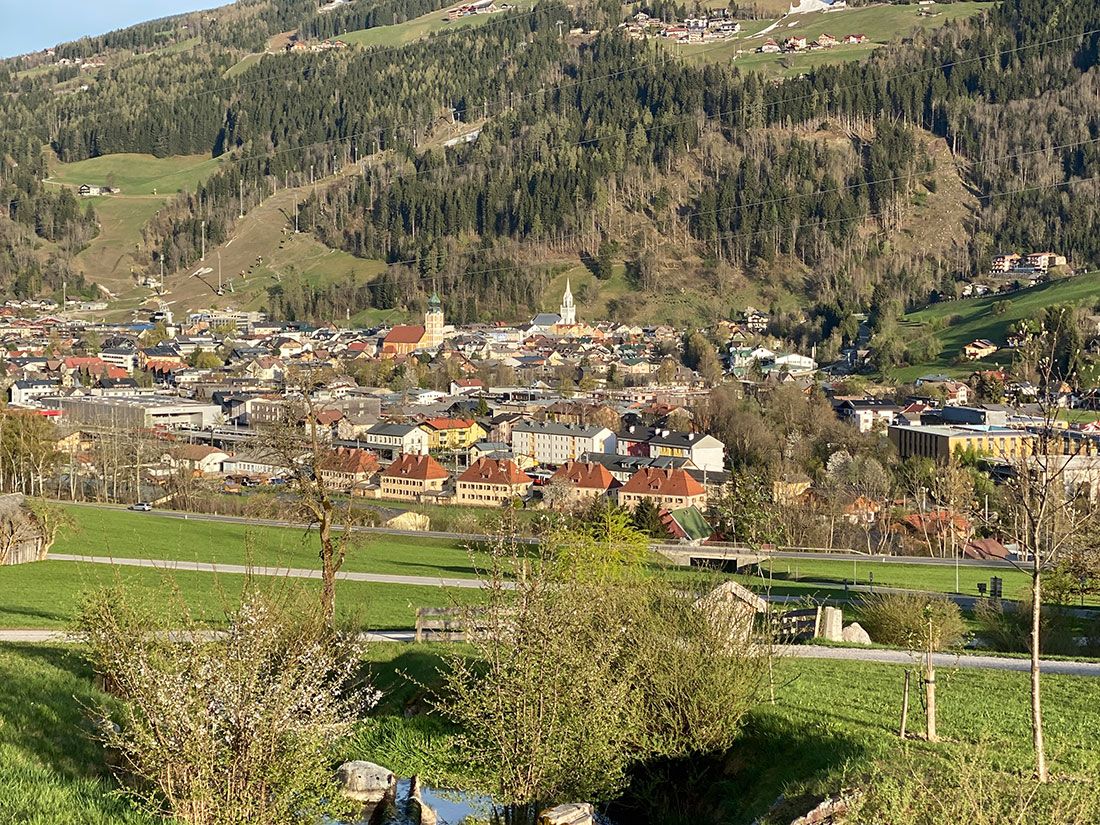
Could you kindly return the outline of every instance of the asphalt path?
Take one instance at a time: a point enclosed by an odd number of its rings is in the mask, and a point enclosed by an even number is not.
[[[246,574],[295,578],[321,579],[321,571],[316,569],[264,567],[232,564],[129,558],[123,558],[51,553],[48,560],[77,562],[183,571],[231,574]],[[478,579],[397,575],[339,571],[336,575],[337,580],[364,582],[472,589],[482,589],[484,582]],[[505,588],[509,589],[514,586],[505,582]]]
[[[691,555],[705,556],[727,552],[731,555],[761,555],[778,559],[807,559],[855,562],[859,563],[906,564],[937,566],[953,566],[1008,569],[1019,569],[1019,565],[1009,562],[963,559],[905,556],[875,555],[842,551],[830,552],[778,550],[773,551],[717,546],[700,546],[693,548],[683,545],[665,545],[655,544],[650,547],[658,553],[663,546],[680,553],[691,551]],[[211,514],[199,514],[168,510],[156,509],[139,514],[144,518],[168,518],[245,525],[254,525],[298,529],[306,529],[304,524],[286,521]],[[483,534],[460,533],[436,531],[413,531],[379,527],[352,526],[350,530],[360,533],[479,542],[493,538]],[[66,506],[73,506],[111,510],[126,510],[124,506],[83,502],[66,502]],[[517,541],[530,544],[537,543],[538,539],[519,537]],[[343,529],[341,524],[334,529]]]
[[[906,651],[871,648],[842,648],[812,645],[787,645],[776,648],[779,658],[802,658],[867,662],[871,663],[920,665],[920,654],[912,654]],[[966,654],[959,655],[939,653],[933,655],[933,662],[936,667],[1003,671],[1025,673],[1030,672],[1030,662],[1026,659]],[[67,631],[26,629],[0,630],[0,643],[80,643],[81,635]],[[1100,678],[1100,663],[1044,660],[1042,666],[1042,673]],[[414,642],[415,630],[395,630],[360,633],[360,639],[367,643]]]

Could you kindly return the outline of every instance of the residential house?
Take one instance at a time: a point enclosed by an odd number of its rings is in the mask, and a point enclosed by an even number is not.
[[[707,471],[721,472],[724,468],[724,444],[716,438],[707,434],[631,425],[616,436],[616,452],[621,455],[655,458],[666,457],[680,457],[688,459],[695,468]]]
[[[639,470],[618,492],[618,501],[620,505],[632,510],[644,499],[650,499],[661,509],[674,510],[687,507],[705,507],[707,495],[704,487],[683,469],[669,469],[665,470],[646,467]]]
[[[400,454],[427,455],[429,448],[429,434],[418,425],[380,422],[371,426],[356,439],[365,446],[390,458],[395,458]]]
[[[351,491],[355,486],[367,483],[374,474],[378,472],[379,466],[376,456],[367,449],[339,447],[335,450],[329,451],[323,458],[320,465],[320,476],[323,483],[333,490]]]
[[[403,454],[380,473],[379,480],[382,498],[421,501],[427,495],[441,493],[450,475],[435,459],[428,455]]]
[[[772,54],[779,53],[782,49],[774,39],[768,39],[759,49],[760,53]]]
[[[853,45],[862,44],[868,42],[866,34],[849,34],[844,37],[843,42],[847,45]]]
[[[837,415],[843,420],[855,426],[860,433],[865,433],[884,428],[893,422],[900,410],[897,404],[886,400],[867,397],[856,399],[845,399],[836,406]]]
[[[567,507],[588,505],[595,498],[608,497],[622,485],[606,467],[601,464],[593,462],[569,461],[559,467],[550,478],[550,484],[562,486],[566,491],[560,503]]]
[[[498,506],[507,501],[526,496],[533,483],[533,479],[519,469],[513,461],[482,458],[471,464],[457,479],[455,503],[476,506]]]
[[[196,477],[204,477],[222,472],[223,463],[230,458],[230,454],[220,449],[211,446],[199,444],[184,444],[170,448],[165,455],[166,463],[173,467],[186,470]]]
[[[988,357],[994,354],[998,351],[999,347],[991,341],[987,339],[978,339],[964,346],[963,351],[964,357],[970,360],[976,360]]]
[[[440,417],[430,419],[419,426],[428,436],[428,445],[430,450],[460,450],[468,448],[487,435],[487,430],[475,420],[462,418],[444,418]]]

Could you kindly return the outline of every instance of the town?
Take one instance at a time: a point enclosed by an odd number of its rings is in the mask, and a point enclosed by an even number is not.
[[[432,295],[421,324],[358,329],[279,322],[257,312],[203,311],[179,321],[161,310],[144,324],[91,324],[47,314],[48,306],[9,306],[0,313],[9,417],[38,416],[53,424],[54,459],[25,481],[26,492],[51,488],[76,500],[150,501],[172,508],[183,473],[192,506],[196,493],[240,495],[289,481],[294,458],[269,449],[271,428],[287,425],[300,431],[314,418],[324,429],[321,478],[335,492],[361,501],[416,503],[424,514],[443,505],[478,508],[516,505],[532,509],[577,510],[605,500],[633,511],[643,502],[658,515],[667,541],[695,544],[746,537],[725,530],[718,514],[732,487],[727,440],[738,426],[715,416],[714,406],[726,399],[769,416],[779,396],[830,406],[834,420],[861,442],[837,446],[835,456],[879,452],[875,439],[887,438],[897,461],[928,460],[939,464],[974,455],[993,478],[1011,476],[1014,461],[1052,429],[1057,450],[1069,456],[1064,472],[1076,488],[1100,492],[1100,428],[1089,416],[1052,423],[1043,410],[1044,399],[1065,410],[1093,408],[1100,398],[1067,385],[1056,388],[1013,379],[1007,370],[976,369],[969,380],[927,373],[908,387],[853,393],[863,380],[848,369],[853,353],[828,366],[777,345],[767,314],[749,307],[738,320],[704,331],[582,320],[567,282],[558,313],[538,313],[526,325],[449,325],[440,296]],[[846,523],[874,531],[876,546],[904,553],[929,553],[957,528],[964,555],[1013,558],[1013,547],[970,546],[978,525],[965,520],[952,527],[913,490],[889,496],[847,483],[837,501]],[[822,528],[809,533],[829,548],[871,538],[825,527],[822,493],[837,482],[794,460],[770,468],[768,496],[775,504],[814,512]],[[107,453],[123,431],[139,440],[121,474],[134,483],[107,485]],[[982,339],[965,346],[965,359],[987,359],[1000,347]],[[395,521],[429,528],[430,517]]]

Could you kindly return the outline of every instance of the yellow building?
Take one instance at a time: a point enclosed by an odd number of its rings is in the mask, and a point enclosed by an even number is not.
[[[1030,454],[1034,435],[1023,430],[984,425],[949,426],[943,425],[928,426],[892,425],[888,431],[890,440],[898,450],[900,458],[905,459],[913,455],[933,459],[939,462],[946,462],[958,451],[973,451],[980,455],[998,458],[1011,459]]]
[[[466,449],[486,437],[487,432],[477,421],[470,419],[448,418],[433,418],[420,425],[421,429],[428,434],[429,450],[455,450]]]

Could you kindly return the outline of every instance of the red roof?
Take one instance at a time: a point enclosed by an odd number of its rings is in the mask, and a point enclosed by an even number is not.
[[[691,497],[705,494],[704,488],[683,469],[668,469],[642,468],[630,478],[622,488],[620,492],[644,495]]]
[[[393,327],[384,339],[384,344],[419,344],[425,333],[425,327],[418,325],[402,325]]]
[[[377,461],[374,454],[367,450],[355,448],[345,448],[341,447],[330,453],[322,459],[322,469],[330,472],[347,473],[356,475],[373,473],[378,467]]]
[[[551,481],[560,480],[568,481],[573,487],[589,490],[599,490],[604,491],[622,486],[606,467],[598,463],[593,463],[570,461],[562,465],[551,477]]]
[[[501,460],[482,458],[476,461],[459,476],[457,481],[469,483],[477,483],[512,486],[533,483],[533,479],[519,469],[514,461],[507,459]]]
[[[432,457],[425,455],[403,454],[381,473],[381,477],[390,478],[403,477],[423,481],[445,479],[449,477],[449,473]]]
[[[424,425],[436,430],[468,429],[477,422],[471,419],[437,417],[425,421]]]

